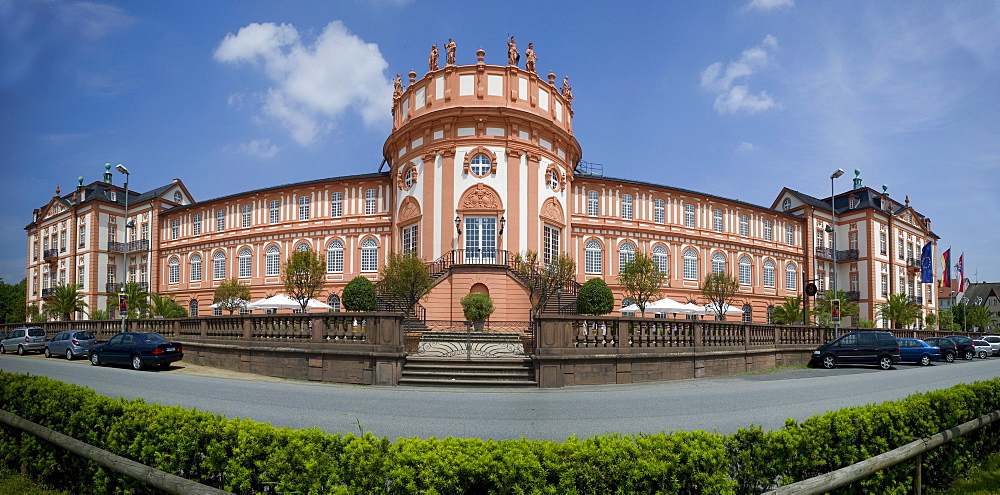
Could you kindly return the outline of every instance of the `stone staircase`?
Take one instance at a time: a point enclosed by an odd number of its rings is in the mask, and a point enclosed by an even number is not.
[[[476,359],[432,357],[409,356],[404,364],[399,384],[407,386],[452,387],[538,387],[531,358],[498,358]]]

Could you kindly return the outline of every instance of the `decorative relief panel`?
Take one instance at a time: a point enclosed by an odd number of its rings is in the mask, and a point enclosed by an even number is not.
[[[421,209],[416,199],[411,196],[404,199],[399,209],[399,212],[397,216],[397,224],[404,224],[421,216]]]
[[[543,204],[540,210],[540,217],[561,226],[565,226],[565,220],[564,211],[558,201],[553,198],[548,198]]]
[[[481,183],[478,183],[465,191],[462,196],[458,204],[458,209],[464,211],[497,211],[503,209],[502,202],[498,193],[492,188]]]

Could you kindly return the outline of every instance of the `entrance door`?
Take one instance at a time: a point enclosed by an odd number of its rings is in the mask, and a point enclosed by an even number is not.
[[[465,216],[465,244],[464,263],[471,263],[495,264],[497,256],[496,233],[497,218],[493,216]]]

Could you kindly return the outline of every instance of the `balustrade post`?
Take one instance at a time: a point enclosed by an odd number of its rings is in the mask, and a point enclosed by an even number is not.
[[[743,325],[744,333],[744,346],[749,347],[751,343],[751,338],[750,340],[751,332],[751,327],[748,323]]]
[[[253,325],[253,317],[245,317],[241,319],[242,335],[243,340],[250,340],[252,335]]]
[[[199,322],[199,329],[200,337],[202,338],[206,338],[207,336],[208,323],[206,318],[201,318]]]
[[[311,336],[311,340],[316,342],[322,341],[326,326],[325,322],[325,318],[310,318],[310,327],[312,331]]]
[[[773,325],[773,345],[776,346],[781,343],[781,333],[782,329],[780,325]]]
[[[693,325],[692,334],[692,346],[700,346],[704,345],[703,336],[704,338],[704,329],[703,324],[701,320],[697,320]]]
[[[180,337],[181,320],[179,319],[175,319],[177,320],[173,320],[172,324],[173,338],[176,339]]]

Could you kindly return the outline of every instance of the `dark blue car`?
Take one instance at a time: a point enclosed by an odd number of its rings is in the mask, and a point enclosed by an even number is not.
[[[135,370],[141,370],[147,367],[168,367],[170,363],[183,359],[183,349],[181,343],[170,341],[156,333],[125,332],[117,334],[106,343],[92,346],[88,353],[91,364],[95,366],[103,364],[130,364]]]
[[[928,366],[935,361],[939,361],[942,357],[941,347],[933,346],[920,339],[904,338],[906,339],[898,339],[901,362],[918,363],[924,366]]]

